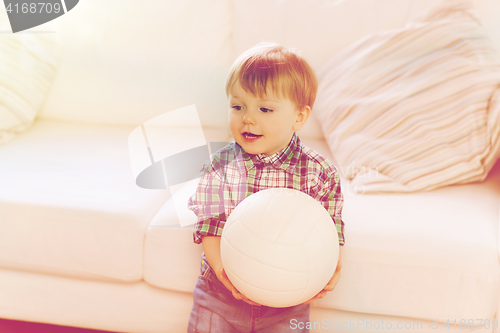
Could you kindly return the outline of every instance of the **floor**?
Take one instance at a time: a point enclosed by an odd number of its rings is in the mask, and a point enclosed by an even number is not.
[[[10,320],[2,319],[0,317],[0,333],[114,333],[108,331],[94,330],[78,328],[36,323]]]

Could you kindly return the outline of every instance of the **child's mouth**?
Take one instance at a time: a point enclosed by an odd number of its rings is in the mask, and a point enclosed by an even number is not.
[[[263,135],[259,135],[248,132],[243,132],[242,135],[246,140],[251,141],[252,141],[261,137]]]

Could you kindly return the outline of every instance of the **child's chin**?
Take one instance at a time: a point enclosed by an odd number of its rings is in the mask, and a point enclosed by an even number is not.
[[[247,153],[255,155],[260,154],[263,152],[257,149],[253,149],[243,146],[243,147]]]
[[[241,142],[240,145],[247,153],[255,155],[263,153],[261,152],[263,151],[259,149],[251,146],[253,145],[245,142]]]

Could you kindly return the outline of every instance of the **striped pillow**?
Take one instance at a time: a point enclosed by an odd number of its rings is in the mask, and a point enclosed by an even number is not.
[[[343,177],[349,179],[357,193],[426,191],[442,186],[483,180],[500,154],[500,57],[491,45],[474,15],[471,5],[467,0],[443,1],[424,16],[408,24],[404,28],[370,35],[347,48],[328,62],[319,73],[320,86],[314,112],[319,120],[339,171]]]
[[[0,144],[7,142],[17,133],[24,131],[31,125],[43,103],[47,94],[54,76],[59,53],[58,38],[57,33],[46,33],[28,32],[14,34],[10,32],[10,27],[6,11],[0,11],[0,28],[4,33],[0,34]]]

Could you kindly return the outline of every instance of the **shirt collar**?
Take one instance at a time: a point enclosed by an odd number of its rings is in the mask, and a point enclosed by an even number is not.
[[[262,154],[250,154],[246,152],[236,143],[236,147],[240,149],[246,166],[249,170],[256,167],[261,168],[267,165],[271,165],[276,168],[280,168],[288,172],[292,173],[299,159],[302,150],[301,147],[301,142],[295,131],[287,146],[281,150],[269,156]]]

